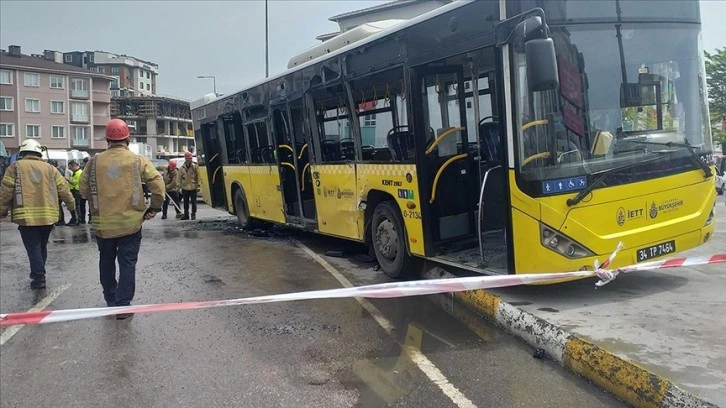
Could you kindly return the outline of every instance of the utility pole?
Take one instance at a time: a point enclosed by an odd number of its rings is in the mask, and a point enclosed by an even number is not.
[[[268,0],[265,0],[265,78],[269,78],[269,45],[268,24]]]

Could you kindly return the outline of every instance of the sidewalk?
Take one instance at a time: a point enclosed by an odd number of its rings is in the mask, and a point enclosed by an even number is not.
[[[596,383],[634,406],[651,407],[671,407],[726,406],[726,269],[723,264],[627,274],[622,275],[604,287],[596,290],[593,280],[578,281],[552,286],[529,286],[456,293],[453,298],[521,338],[535,348],[543,348],[549,357]],[[678,255],[693,256],[726,253],[726,214],[722,196],[717,206],[717,230],[712,240],[704,246]]]

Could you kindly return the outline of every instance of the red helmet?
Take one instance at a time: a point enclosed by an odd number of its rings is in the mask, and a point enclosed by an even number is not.
[[[177,168],[177,164],[176,161],[170,159],[168,165],[169,169],[175,169]]]
[[[122,141],[128,139],[130,134],[129,129],[127,125],[123,120],[119,119],[113,119],[107,123],[106,128],[106,139],[110,141]]]
[[[184,155],[184,158],[187,159],[192,159],[192,153],[190,151],[186,151]]]

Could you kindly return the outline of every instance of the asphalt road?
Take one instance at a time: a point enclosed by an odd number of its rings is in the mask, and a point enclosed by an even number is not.
[[[0,407],[180,407],[292,407],[445,407],[468,406],[493,407],[619,407],[625,404],[548,360],[532,358],[533,349],[458,307],[455,316],[436,305],[442,298],[417,297],[375,301],[365,306],[354,299],[320,300],[138,315],[124,322],[106,318],[24,327],[12,336],[4,329],[0,349]],[[155,219],[144,225],[141,255],[138,265],[135,304],[220,299],[340,287],[342,282],[295,244],[295,238],[319,254],[341,243],[309,234],[276,234],[272,237],[250,237],[224,222],[209,222],[221,214],[203,207],[197,223]],[[15,225],[5,221],[0,224],[0,312],[26,311],[50,296],[52,310],[104,306],[97,274],[97,250],[88,227],[56,227],[49,246],[48,289],[34,292],[29,287],[27,258]],[[365,262],[350,262],[323,256],[333,270],[355,285],[388,281]]]

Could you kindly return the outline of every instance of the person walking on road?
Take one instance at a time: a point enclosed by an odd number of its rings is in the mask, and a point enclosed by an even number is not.
[[[125,306],[130,305],[135,293],[135,272],[142,236],[141,232],[143,221],[153,219],[161,209],[165,194],[165,190],[163,180],[148,158],[136,154],[129,150],[129,128],[122,119],[112,119],[106,126],[107,150],[92,157],[89,161],[80,181],[80,192],[89,202],[93,219],[93,226],[99,251],[99,273],[105,301],[108,306]],[[146,206],[143,193],[142,182],[146,183],[151,193],[150,206]],[[116,319],[127,319],[131,314],[119,314]],[[116,262],[118,258],[119,276],[117,282],[116,275]]]
[[[180,180],[182,195],[184,202],[184,216],[180,219],[185,220],[189,220],[189,205],[191,200],[191,219],[196,220],[197,203],[197,190],[199,186],[198,171],[198,165],[192,161],[192,152],[186,151],[184,157],[185,157],[185,161],[180,170]]]
[[[28,255],[30,266],[31,289],[41,289],[46,287],[46,276],[47,246],[50,234],[58,218],[58,206],[59,196],[72,212],[75,208],[75,201],[65,180],[56,168],[42,160],[42,146],[36,141],[31,139],[23,141],[19,147],[20,159],[8,167],[0,184],[0,217],[5,218],[10,210],[12,222],[16,223]]]
[[[71,172],[71,176],[68,182],[70,190],[76,200],[77,206],[76,211],[71,212],[71,220],[65,225],[70,226],[85,224],[86,206],[86,201],[81,194],[79,188],[79,183],[82,176],[83,170],[81,170],[79,164],[75,161],[69,161],[69,168]]]
[[[180,204],[179,196],[180,180],[176,162],[170,159],[165,173],[163,177],[165,185],[166,195],[162,210],[162,219],[167,219],[167,213],[170,200],[173,200],[172,204],[176,212],[176,218],[181,218],[181,212],[179,209],[179,202]]]

